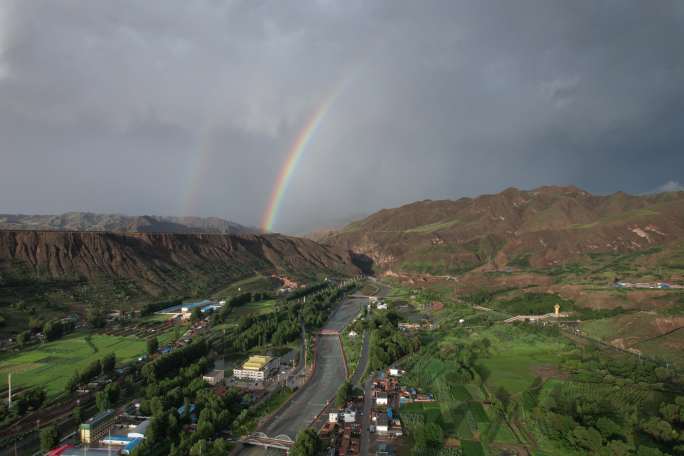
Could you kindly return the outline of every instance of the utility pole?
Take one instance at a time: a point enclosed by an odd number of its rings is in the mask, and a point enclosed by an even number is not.
[[[307,345],[308,347],[308,342],[305,334],[304,339],[304,353],[305,369],[307,368],[308,352]]]
[[[12,389],[11,376],[12,376],[11,372],[9,373],[8,374],[8,390],[9,388],[8,397],[8,409],[11,409],[12,405]]]

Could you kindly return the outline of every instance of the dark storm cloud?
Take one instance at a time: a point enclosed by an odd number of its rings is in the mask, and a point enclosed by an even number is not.
[[[344,217],[424,198],[453,198],[500,190],[511,185],[528,188],[543,184],[575,184],[596,192],[626,191],[635,193],[678,187],[684,167],[684,9],[681,2],[602,1],[336,2],[225,2],[211,1],[117,2],[0,0],[0,212],[58,212],[77,209],[104,212],[214,215],[256,225],[290,145],[317,105],[343,80],[346,85],[309,144],[284,199],[276,230],[302,230]]]

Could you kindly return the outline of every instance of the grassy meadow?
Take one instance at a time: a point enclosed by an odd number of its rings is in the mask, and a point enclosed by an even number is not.
[[[47,343],[32,349],[0,358],[0,375],[5,376],[12,372],[13,387],[44,387],[50,397],[61,393],[74,371],[82,369],[95,360],[103,358],[107,353],[116,353],[117,363],[125,362],[134,359],[146,351],[146,341],[137,338],[100,335],[92,335],[89,343],[83,335],[74,334],[57,341]]]

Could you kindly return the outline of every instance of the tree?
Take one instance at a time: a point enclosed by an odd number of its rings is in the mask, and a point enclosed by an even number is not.
[[[73,410],[72,415],[74,419],[77,423],[81,423],[82,421],[82,410],[80,406],[76,406]]]
[[[323,449],[323,445],[316,431],[311,428],[307,428],[306,430],[300,431],[290,452],[290,456],[315,456]]]
[[[502,386],[496,390],[495,395],[496,397],[499,401],[504,411],[507,410],[511,402],[511,396],[509,392]]]
[[[337,392],[336,399],[336,407],[340,408],[344,407],[349,400],[352,394],[353,390],[353,386],[349,381],[345,381],[340,387]]]
[[[613,437],[622,437],[622,428],[611,419],[603,416],[600,416],[596,422],[596,426],[598,430],[605,439],[609,440]]]
[[[443,430],[437,423],[428,423],[423,426],[420,426],[414,437],[417,448],[426,449],[430,448],[435,449],[443,447]]]
[[[147,354],[152,355],[158,351],[159,347],[159,343],[157,338],[156,337],[152,337],[147,340]]]
[[[660,449],[644,446],[640,446],[637,452],[637,456],[665,456],[667,455],[659,450]]]
[[[668,422],[655,417],[652,417],[641,424],[641,429],[654,438],[663,442],[669,442],[677,439],[678,433]]]
[[[206,440],[204,439],[200,439],[191,447],[190,452],[190,456],[200,456],[206,454],[207,454],[207,450],[209,447]]]
[[[198,307],[196,307],[192,309],[191,316],[191,321],[196,322],[202,319],[202,312],[200,308]]]
[[[104,375],[113,375],[116,363],[116,357],[114,353],[110,353],[103,358],[101,362],[101,370]]]
[[[229,454],[230,448],[227,442],[224,439],[221,438],[214,440],[211,449],[211,456],[223,456]]]
[[[96,393],[96,404],[99,412],[101,412],[111,408],[111,403],[109,395],[105,390]]]
[[[61,329],[58,323],[55,323],[51,321],[47,321],[43,326],[42,332],[45,336],[46,340],[51,341],[57,339],[61,334]]]
[[[618,440],[611,440],[607,445],[603,454],[606,454],[606,456],[629,456],[633,454],[634,447],[622,441]]]
[[[19,347],[23,347],[30,339],[30,332],[28,331],[23,331],[17,335],[16,341],[19,346]]]
[[[600,449],[602,446],[602,438],[600,433],[595,428],[586,428],[582,426],[577,426],[572,432],[572,439],[576,446],[577,446],[588,451],[594,451]]]
[[[29,320],[28,325],[30,330],[33,331],[38,331],[42,328],[43,324],[42,320],[32,317]]]
[[[86,310],[86,320],[95,328],[103,328],[106,324],[106,317],[104,309],[100,306],[90,305]]]
[[[46,452],[55,447],[59,442],[59,436],[57,430],[54,426],[47,426],[40,430],[40,439],[41,449]]]

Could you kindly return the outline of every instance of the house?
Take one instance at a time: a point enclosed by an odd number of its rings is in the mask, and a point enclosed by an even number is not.
[[[356,421],[356,412],[352,411],[345,411],[342,415],[342,416],[344,423],[355,423]]]
[[[411,331],[418,330],[422,327],[419,323],[411,322],[399,322],[398,324],[398,328],[403,331]]]
[[[379,392],[375,399],[376,401],[376,405],[384,405],[384,406],[388,405],[388,396],[386,393],[382,392],[380,394]]]
[[[206,382],[211,385],[217,385],[224,382],[224,370],[220,369],[215,369],[210,372],[204,375],[203,375],[202,379]]]
[[[192,404],[189,404],[188,414],[190,418],[191,423],[196,423],[197,421],[197,416],[196,412],[197,408],[195,404],[191,403]],[[183,404],[177,409],[179,417],[183,417],[185,414],[185,404]]]
[[[377,419],[375,427],[377,433],[380,434],[387,434],[389,431],[389,422],[388,417],[384,414],[377,416]]]
[[[389,375],[394,377],[398,377],[404,374],[406,372],[402,370],[397,368],[390,368],[389,371]]]

